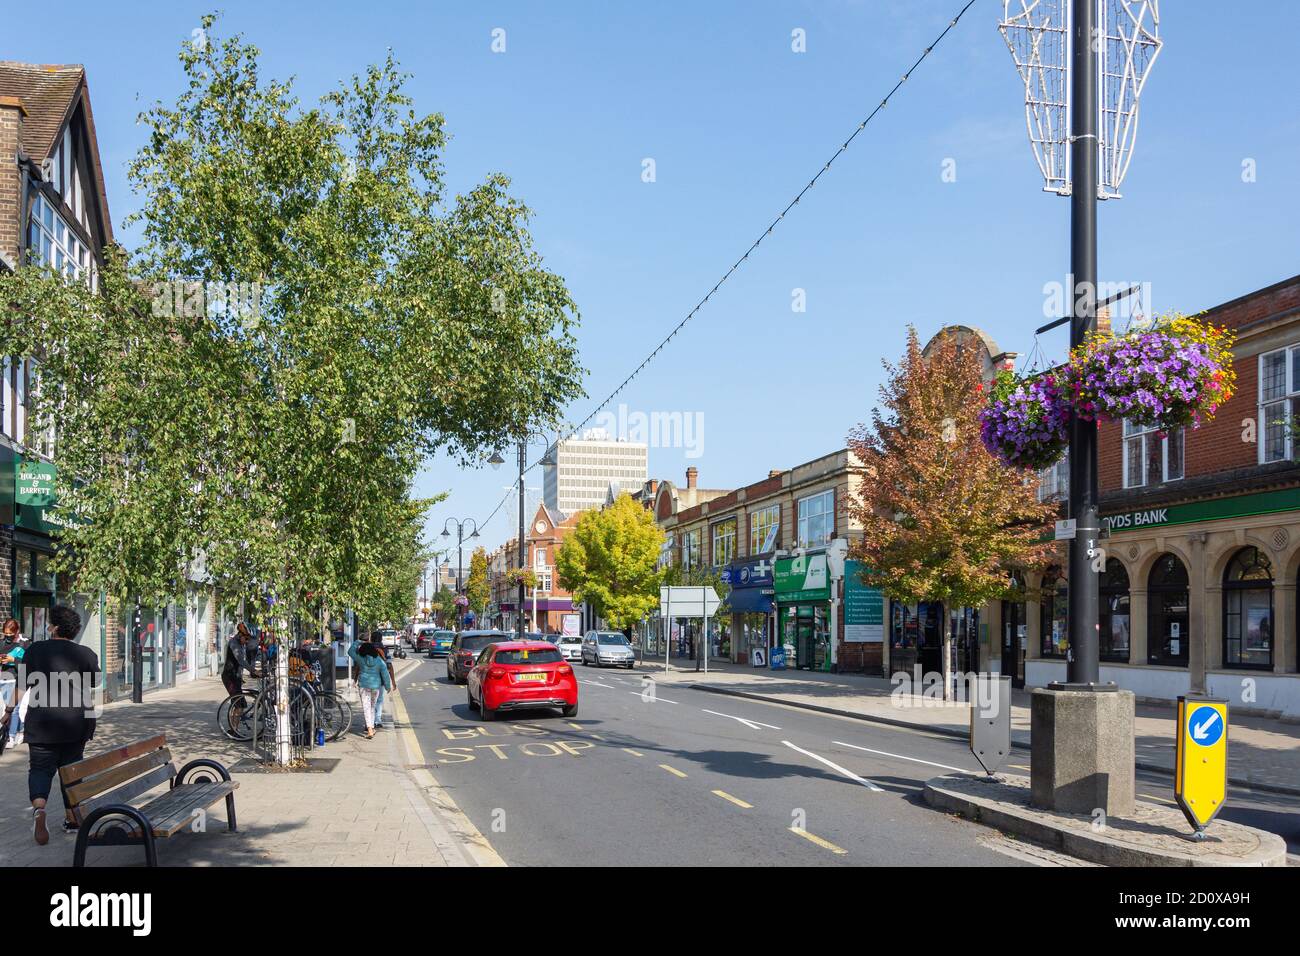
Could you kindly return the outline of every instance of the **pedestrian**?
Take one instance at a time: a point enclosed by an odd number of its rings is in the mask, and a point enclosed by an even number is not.
[[[386,665],[390,680],[390,685],[395,687],[395,672],[387,651],[382,642],[382,632],[374,631],[371,636],[371,642],[378,650]],[[381,686],[376,704],[375,724],[377,728],[382,729],[383,725],[383,707],[385,700],[385,691]]]
[[[5,621],[0,637],[0,697],[4,705],[3,722],[0,726],[0,753],[7,746],[16,746],[22,743],[22,715],[21,700],[25,688],[20,686],[20,666],[30,642],[22,635],[20,623],[11,617]]]
[[[50,640],[35,643],[28,649],[24,659],[27,686],[30,690],[25,732],[30,758],[28,781],[33,818],[33,835],[37,845],[45,845],[50,837],[46,823],[46,806],[53,779],[59,768],[83,760],[85,744],[94,736],[96,703],[94,694],[99,674],[99,659],[91,648],[75,643],[81,628],[80,614],[66,605],[57,605],[49,611]],[[75,831],[77,827],[64,795],[65,832]]]
[[[391,679],[387,663],[374,642],[354,642],[349,648],[348,655],[357,667],[357,681],[366,728],[367,739],[374,738],[375,720],[375,703],[381,691],[392,688]]]
[[[221,674],[222,682],[229,695],[241,694],[243,689],[242,674],[246,669],[252,678],[259,676],[256,667],[253,638],[246,624],[241,621],[237,626],[236,632],[227,643]]]

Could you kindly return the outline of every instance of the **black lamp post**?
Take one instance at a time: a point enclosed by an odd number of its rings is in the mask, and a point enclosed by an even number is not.
[[[466,519],[448,518],[441,533],[443,537],[449,537],[450,533],[448,529],[450,525],[455,524],[456,528],[458,561],[457,570],[457,593],[461,593],[463,576],[463,549],[464,531],[467,524],[472,525],[473,529],[470,538],[478,538],[479,534],[476,521],[472,518]],[[457,613],[457,630],[461,629],[460,625],[463,615]]]
[[[517,639],[521,641],[525,639],[525,626],[523,612],[525,597],[525,589],[524,576],[526,556],[525,531],[525,482],[527,442],[531,434],[546,438],[540,433],[526,433],[517,440],[518,480],[518,505],[519,515],[518,538],[518,564],[519,578],[517,588]],[[555,464],[550,445],[538,464],[546,466]],[[488,463],[495,469],[505,462],[499,452],[494,452]]]

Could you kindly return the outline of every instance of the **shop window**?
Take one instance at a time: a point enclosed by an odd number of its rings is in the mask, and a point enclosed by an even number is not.
[[[701,544],[701,531],[697,529],[682,533],[682,567],[686,570],[690,570],[699,566],[701,562],[700,548]]]
[[[1068,497],[1069,483],[1069,458],[1067,453],[1053,465],[1039,472],[1039,485],[1037,495],[1039,501],[1060,501]]]
[[[1182,427],[1165,433],[1124,421],[1123,483],[1125,488],[1134,488],[1182,479],[1184,470],[1184,435]]]
[[[1189,596],[1188,574],[1184,564],[1176,555],[1167,553],[1158,558],[1148,575],[1148,661],[1152,664],[1186,667],[1188,663],[1188,646],[1190,641],[1188,608]]]
[[[1044,577],[1041,589],[1040,618],[1041,625],[1040,636],[1041,656],[1049,658],[1065,657],[1068,647],[1068,592],[1066,580],[1060,576],[1059,571],[1049,571]]]
[[[834,490],[828,491],[802,499],[798,503],[798,545],[805,548],[818,547],[829,542],[834,531]]]
[[[1255,547],[1246,547],[1237,552],[1225,571],[1223,587],[1224,607],[1224,637],[1223,666],[1271,669],[1273,665],[1273,586],[1271,565],[1266,556]]]
[[[1105,661],[1123,663],[1128,663],[1130,656],[1130,610],[1129,577],[1124,565],[1117,559],[1112,557],[1106,561],[1105,570],[1100,583],[1099,632],[1099,659]]]

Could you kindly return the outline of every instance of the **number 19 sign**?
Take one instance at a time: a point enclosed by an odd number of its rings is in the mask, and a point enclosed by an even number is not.
[[[1221,809],[1226,797],[1228,718],[1228,706],[1225,700],[1179,696],[1177,706],[1177,732],[1175,778],[1175,797],[1185,816],[1195,829],[1197,838],[1201,840],[1205,829]]]

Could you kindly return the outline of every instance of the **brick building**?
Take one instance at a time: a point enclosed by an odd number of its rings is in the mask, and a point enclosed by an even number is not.
[[[1293,427],[1300,417],[1300,275],[1207,309],[1205,318],[1235,330],[1236,392],[1209,425],[1165,434],[1107,423],[1100,428],[1099,477],[1106,563],[1101,585],[1101,677],[1144,697],[1165,700],[1187,693],[1207,693],[1226,698],[1235,707],[1300,717],[1296,584],[1300,569],[1300,443]],[[1027,575],[1026,602],[1000,602],[985,610],[994,642],[984,651],[1029,687],[1066,677],[1066,574],[1063,548],[1060,565],[1041,575]],[[1065,468],[1057,467],[1045,482],[1048,493],[1066,493]],[[1023,661],[1012,650],[1023,641]]]

